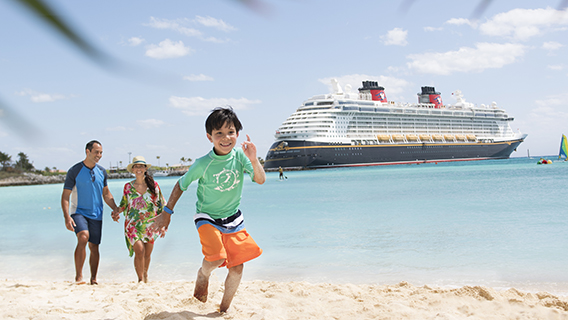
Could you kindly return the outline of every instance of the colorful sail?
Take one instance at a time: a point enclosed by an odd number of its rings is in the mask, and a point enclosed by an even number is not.
[[[568,141],[565,135],[563,133],[560,145],[559,158],[560,160],[562,157],[567,158],[568,158]]]

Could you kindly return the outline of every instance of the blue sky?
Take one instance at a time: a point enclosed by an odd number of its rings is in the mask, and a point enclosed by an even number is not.
[[[446,104],[454,103],[451,93],[459,88],[468,102],[487,105],[495,102],[516,119],[511,127],[529,135],[512,156],[526,156],[528,148],[532,156],[558,154],[561,133],[568,133],[568,12],[556,10],[562,1],[493,1],[478,19],[471,19],[479,1],[421,0],[409,1],[261,0],[262,9],[253,10],[235,0],[187,1],[107,1],[52,0],[47,2],[85,38],[121,64],[103,66],[96,64],[13,1],[0,1],[0,101],[14,109],[37,128],[41,137],[30,141],[15,132],[4,122],[0,122],[0,151],[10,154],[14,160],[19,152],[25,152],[37,168],[54,167],[65,169],[84,159],[84,146],[91,139],[102,141],[104,152],[100,164],[106,167],[127,164],[131,156],[142,155],[153,164],[177,164],[182,156],[195,159],[207,153],[212,146],[205,136],[204,121],[211,108],[232,105],[244,126],[238,141],[249,135],[258,148],[258,156],[264,158],[279,125],[309,97],[330,92],[329,80],[336,77],[343,86],[349,84],[356,90],[363,80],[375,80],[384,86],[389,100],[415,103],[421,86],[434,86]],[[404,10],[400,3],[412,3]]]

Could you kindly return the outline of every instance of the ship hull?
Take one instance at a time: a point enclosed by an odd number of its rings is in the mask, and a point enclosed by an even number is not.
[[[489,159],[507,159],[524,139],[487,143],[435,143],[356,145],[343,145],[302,141],[276,141],[268,151],[264,165],[265,169],[290,168],[322,168],[383,165],[436,162],[484,160]]]

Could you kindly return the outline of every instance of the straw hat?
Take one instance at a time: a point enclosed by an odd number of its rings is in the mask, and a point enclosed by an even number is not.
[[[134,156],[132,163],[128,164],[127,169],[128,172],[132,173],[132,166],[136,164],[145,164],[148,170],[151,166],[151,164],[148,164],[143,156],[136,156],[135,158]]]

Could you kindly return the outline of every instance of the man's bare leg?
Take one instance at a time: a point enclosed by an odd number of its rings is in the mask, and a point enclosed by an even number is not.
[[[94,285],[98,284],[96,279],[98,270],[100,256],[99,251],[99,245],[94,244],[89,242],[90,256],[90,267],[91,275],[90,284]]]
[[[79,284],[80,283],[84,283],[83,278],[82,271],[83,267],[86,257],[86,247],[89,237],[89,232],[85,230],[77,233],[77,245],[74,254],[74,258],[76,273],[75,282]]]
[[[236,292],[240,284],[242,277],[244,265],[242,264],[229,268],[227,277],[225,281],[225,288],[223,297],[220,306],[220,312],[225,312],[228,310]]]
[[[209,278],[213,270],[217,268],[222,265],[225,259],[216,260],[211,262],[204,259],[202,263],[202,267],[198,271],[198,273],[195,285],[194,296],[197,299],[202,302],[206,302],[208,295],[208,290]]]

